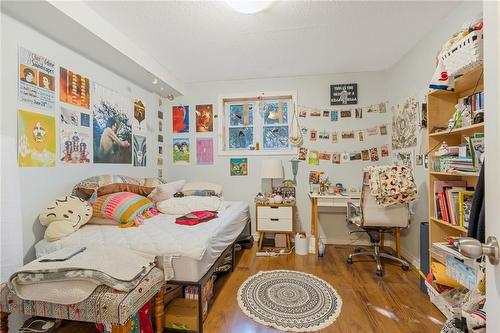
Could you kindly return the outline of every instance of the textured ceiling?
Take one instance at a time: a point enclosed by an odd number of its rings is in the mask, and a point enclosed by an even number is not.
[[[383,70],[393,65],[450,12],[459,3],[450,1],[436,2],[425,1],[417,2],[378,2],[374,1],[354,2],[314,2],[278,1],[267,10],[255,15],[246,15],[235,12],[224,2],[201,1],[197,2],[101,1],[90,1],[86,4],[120,30],[183,82],[191,82],[275,77]]]

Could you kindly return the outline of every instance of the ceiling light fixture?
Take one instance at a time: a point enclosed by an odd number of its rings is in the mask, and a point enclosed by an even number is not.
[[[249,0],[226,0],[226,3],[234,10],[240,13],[247,14],[256,14],[269,8],[275,1],[255,1]]]

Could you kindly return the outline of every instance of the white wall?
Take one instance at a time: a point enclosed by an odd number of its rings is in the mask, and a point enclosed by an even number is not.
[[[450,36],[461,28],[464,22],[476,16],[482,12],[482,2],[477,1],[463,3],[458,6],[436,27],[418,43],[395,65],[388,70],[386,74],[388,97],[392,104],[403,102],[408,96],[417,96],[420,102],[425,101],[425,96],[428,90],[428,86],[434,71],[435,58],[439,49],[448,40]],[[419,251],[420,223],[428,220],[428,205],[427,170],[420,166],[415,171],[420,200],[413,205],[416,213],[410,229],[402,233],[402,253],[415,260],[420,257]],[[419,134],[418,146],[414,151],[418,154],[423,154],[428,150],[424,130]]]
[[[214,112],[218,111],[218,98],[227,94],[239,94],[297,90],[298,105],[317,107],[321,110],[342,109],[337,107],[333,108],[329,106],[329,94],[330,84],[339,83],[358,83],[359,107],[386,101],[386,87],[380,72],[367,72],[317,76],[201,83],[187,85],[187,92],[185,96],[174,101],[176,105],[182,104],[190,106],[190,133],[185,135],[179,134],[174,137],[191,137],[191,165],[173,165],[171,157],[166,158],[166,175],[169,180],[184,178],[190,180],[205,180],[222,184],[224,188],[224,196],[231,200],[240,200],[251,203],[251,213],[254,218],[253,197],[263,189],[260,176],[261,161],[266,158],[276,158],[272,156],[248,156],[249,176],[229,176],[229,157],[215,156],[214,166],[196,165],[195,139],[198,135],[195,131],[195,104],[214,104]],[[310,170],[323,171],[330,176],[334,183],[341,182],[347,187],[360,187],[362,168],[370,162],[354,161],[345,164],[335,165],[330,161],[320,161],[320,166],[310,165],[305,161],[300,163],[297,178],[297,206],[301,223],[300,230],[310,231],[310,201],[308,197],[308,174]],[[331,132],[352,129],[361,129],[390,122],[390,113],[365,113],[362,120],[354,119],[354,112],[350,120],[340,119],[336,123],[325,117],[315,117],[299,118],[301,126],[320,131],[325,130]],[[369,136],[365,133],[366,141],[361,143],[356,140],[341,140],[335,144],[330,141],[319,140],[313,143],[305,136],[304,147],[329,152],[340,152],[367,149],[373,146],[381,146],[389,143],[390,133],[386,136]],[[320,225],[323,237],[327,237],[327,242],[348,243],[345,210],[339,209],[336,213],[320,214]],[[293,179],[289,161],[292,156],[282,157],[286,179]],[[165,106],[167,132],[171,130],[171,104]],[[166,154],[170,156],[173,134],[169,134],[166,139]],[[217,119],[215,119],[213,136],[216,144]],[[390,159],[384,158],[379,163],[387,163]],[[253,231],[255,232],[255,220],[253,219]]]
[[[1,164],[2,172],[2,199],[1,203],[2,227],[2,254],[1,261],[3,282],[15,266],[34,258],[34,243],[43,237],[44,228],[37,222],[37,215],[50,201],[61,195],[69,194],[74,184],[85,178],[101,174],[111,173],[142,177],[155,176],[155,170],[157,145],[156,140],[158,96],[144,90],[134,85],[104,68],[82,57],[71,50],[47,38],[31,28],[3,14],[1,14],[1,42],[2,50],[1,69],[2,97],[1,126],[2,148]],[[135,168],[130,165],[98,165],[94,164],[79,166],[58,165],[53,168],[17,168],[17,111],[20,106],[17,101],[17,88],[18,46],[22,46],[36,53],[55,61],[57,67],[63,66],[88,77],[91,82],[97,82],[118,92],[124,96],[132,99],[141,98],[146,107],[148,128],[155,130],[154,134],[148,133],[148,168]],[[59,107],[61,103],[57,102],[55,116],[59,118]],[[23,106],[22,108],[29,111],[39,111],[33,108]],[[56,79],[56,99],[58,99],[58,79]]]

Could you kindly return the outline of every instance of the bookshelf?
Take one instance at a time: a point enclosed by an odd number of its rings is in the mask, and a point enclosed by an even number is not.
[[[455,80],[455,91],[432,91],[427,96],[427,104],[428,120],[427,133],[428,147],[432,148],[444,141],[450,146],[456,146],[466,143],[465,137],[471,136],[475,133],[484,133],[484,123],[474,124],[468,126],[440,132],[433,133],[433,128],[440,127],[447,127],[449,119],[452,118],[455,111],[455,107],[459,99],[480,92],[484,91],[483,75],[482,77],[483,66],[478,66],[462,76]],[[434,155],[432,151],[429,155],[428,189],[429,207],[429,254],[431,263],[437,261],[442,263],[442,259],[437,257],[432,249],[432,244],[436,242],[444,242],[448,236],[456,236],[454,237],[466,236],[467,229],[459,225],[455,225],[437,218],[435,214],[436,208],[434,186],[437,181],[452,181],[454,180],[465,181],[467,187],[475,187],[478,179],[479,172],[440,172],[434,171],[432,164],[436,161],[430,157]]]

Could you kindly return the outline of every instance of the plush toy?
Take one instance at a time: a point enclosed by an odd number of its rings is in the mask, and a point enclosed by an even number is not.
[[[45,233],[45,238],[49,241],[54,241],[65,237],[74,232],[89,221],[92,216],[93,210],[90,203],[82,199],[75,196],[64,196],[57,199],[48,206],[39,216],[39,220],[42,225],[47,226]]]

